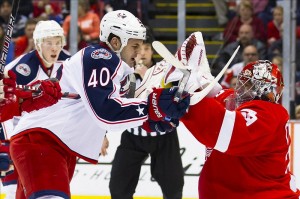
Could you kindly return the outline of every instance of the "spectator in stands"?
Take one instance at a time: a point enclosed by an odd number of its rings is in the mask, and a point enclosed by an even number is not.
[[[279,56],[283,57],[283,43],[282,39],[283,31],[283,22],[280,27],[280,34],[281,38],[272,43],[268,49],[267,56],[269,60],[272,60],[274,56]],[[300,56],[296,56],[296,74],[300,72]],[[296,39],[296,52],[300,52],[300,39]],[[297,78],[300,82],[300,74],[299,74]]]
[[[12,12],[12,1],[8,0],[2,0],[0,3],[0,22],[6,30],[7,25],[9,21],[10,16]],[[15,38],[19,36],[24,35],[24,31],[26,22],[28,18],[22,15],[18,14],[15,20],[12,36],[12,38]]]
[[[231,86],[231,81],[233,77],[237,77],[240,72],[242,71],[243,67],[247,65],[248,63],[253,62],[259,60],[258,52],[256,46],[252,45],[249,45],[245,47],[242,54],[243,59],[244,60],[240,62],[235,64],[230,68],[226,71],[222,81],[221,82],[222,87],[225,88],[230,88]]]
[[[248,24],[244,24],[240,27],[237,41],[232,42],[225,46],[220,52],[217,59],[212,68],[212,73],[213,75],[217,75],[219,71],[223,68],[230,58],[235,49],[240,45],[240,49],[237,54],[233,60],[231,64],[231,66],[236,63],[243,61],[243,58],[242,53],[245,47],[249,45],[253,45],[257,48],[259,56],[259,59],[266,59],[266,48],[265,44],[258,40],[254,38],[253,37],[253,32],[252,27]]]
[[[274,42],[279,39],[281,38],[280,33],[280,27],[283,22],[283,8],[282,6],[278,6],[274,8],[273,13],[273,20],[268,23],[267,28],[267,41],[269,46]]]
[[[8,53],[7,52],[6,63],[4,64],[7,64],[11,62],[14,58],[14,50],[15,46],[14,42],[11,42],[9,46]],[[0,25],[0,45],[2,49],[4,39],[5,33],[4,29],[2,25]]]
[[[33,13],[33,1],[31,0],[21,0],[19,3],[18,15],[19,14],[26,16],[28,19]]]
[[[21,55],[29,52],[34,49],[33,32],[36,26],[37,22],[35,19],[30,19],[26,22],[25,29],[25,35],[17,37],[15,40],[15,58],[16,58]]]
[[[230,81],[230,88],[234,88],[232,89],[236,88],[237,80],[237,76],[233,76]]]
[[[298,119],[299,121],[300,117],[300,105],[297,105],[295,108],[295,119]]]
[[[281,56],[275,56],[273,57],[271,62],[277,65],[279,70],[282,72],[283,70],[283,60]]]
[[[83,38],[83,35],[81,30],[78,26],[77,42],[77,49],[78,51],[83,48],[89,45],[88,44]],[[64,46],[64,48],[65,50],[70,51],[69,38],[70,38],[69,35],[69,33],[67,37],[66,36],[67,44],[68,45]]]
[[[107,12],[114,10],[126,10],[130,12],[141,20],[142,16],[141,15],[139,0],[104,0],[105,6],[106,13]]]
[[[56,14],[54,10],[52,5],[51,4],[47,4],[46,6],[45,4],[45,13],[43,15],[46,19],[47,20],[53,20],[60,24],[61,26],[63,23],[63,19],[62,14]]]
[[[253,13],[253,7],[251,2],[249,1],[242,1],[239,6],[238,11],[238,16],[236,16],[231,20],[228,23],[225,29],[224,30],[224,34],[225,44],[236,41],[238,36],[239,28],[244,24],[248,24],[252,27],[254,35],[254,38],[259,40],[263,42],[266,42],[266,34],[265,27],[261,19],[257,18]]]
[[[36,18],[41,17],[45,17],[46,12],[45,10],[45,6],[47,5],[51,5],[51,6],[53,10],[55,15],[61,14],[61,10],[58,3],[57,2],[53,2],[52,0],[52,2],[49,0],[37,0],[33,5],[33,17]]]
[[[224,27],[225,27],[228,21],[227,12],[228,14],[228,8],[227,1],[225,0],[212,0],[213,2],[216,13],[218,20],[218,22],[219,26]]]
[[[89,2],[88,0],[78,0],[78,26],[81,30],[83,35],[83,39],[88,43],[98,42],[99,38],[100,30],[100,20],[98,15],[90,11],[90,7]],[[68,15],[64,21],[63,24],[64,34],[67,36],[69,33],[70,27],[71,15]]]

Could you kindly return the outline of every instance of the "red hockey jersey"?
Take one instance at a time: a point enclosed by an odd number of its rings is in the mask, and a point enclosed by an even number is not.
[[[206,157],[206,161],[200,174],[199,185],[199,199],[294,199],[299,198],[296,187],[296,183],[293,176],[289,171],[289,152],[290,138],[287,123],[289,119],[288,113],[281,105],[260,100],[255,100],[244,103],[234,111],[230,111],[225,109],[223,104],[216,99],[210,98],[205,98],[196,105],[190,107],[189,111],[182,119],[182,121],[196,139],[207,147]],[[222,96],[229,94],[225,91],[219,98],[223,100]]]

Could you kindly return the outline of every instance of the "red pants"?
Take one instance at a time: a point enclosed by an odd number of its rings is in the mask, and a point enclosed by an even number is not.
[[[38,130],[33,132],[22,134],[15,136],[11,139],[10,149],[10,153],[16,169],[17,169],[19,175],[18,186],[16,196],[17,199],[31,199],[46,195],[56,195],[68,199],[70,198],[70,184],[74,171],[76,163],[76,156],[72,154],[69,150],[67,150],[60,145],[59,141],[56,141],[50,132],[46,133],[44,129],[40,131]]]

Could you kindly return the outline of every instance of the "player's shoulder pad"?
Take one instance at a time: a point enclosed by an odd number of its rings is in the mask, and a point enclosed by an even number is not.
[[[32,81],[37,75],[39,69],[40,61],[37,55],[35,54],[37,53],[36,50],[35,50],[28,53],[21,57],[18,61],[11,69],[17,76],[17,84],[25,85]]]
[[[58,57],[58,61],[62,61],[66,60],[66,59],[71,57],[71,56],[70,52],[64,49],[63,48]]]
[[[85,63],[89,63],[94,65],[105,66],[109,68],[114,67],[112,68],[116,68],[119,64],[120,63],[120,59],[116,54],[116,53],[98,44],[96,45],[89,46],[85,48],[83,58]]]

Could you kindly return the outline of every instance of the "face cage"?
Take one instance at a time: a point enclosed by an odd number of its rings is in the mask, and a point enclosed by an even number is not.
[[[265,83],[261,80],[258,80],[252,79],[248,77],[242,76],[238,76],[238,81],[233,95],[229,96],[226,100],[226,108],[229,110],[233,110],[238,107],[242,104],[246,102],[250,101],[254,99],[261,99],[266,101],[270,101],[262,91],[263,90],[268,91],[268,87],[270,87],[270,83]]]

